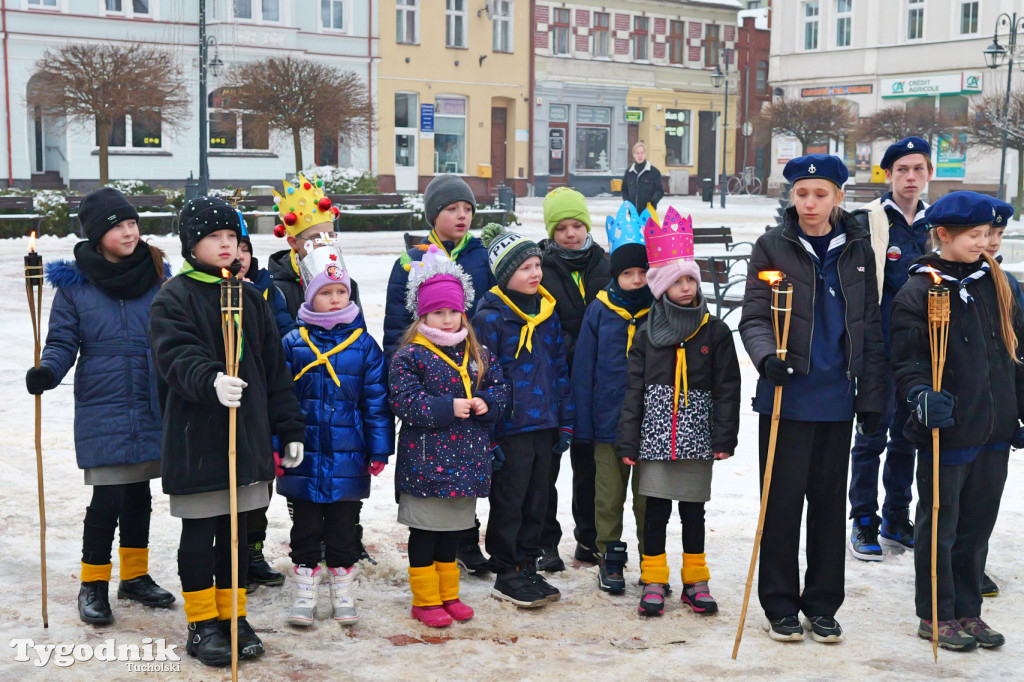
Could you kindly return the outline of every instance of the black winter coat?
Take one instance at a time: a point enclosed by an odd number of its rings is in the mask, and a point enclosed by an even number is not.
[[[942,387],[956,397],[953,426],[940,430],[940,449],[957,449],[1011,441],[1024,411],[1024,364],[1014,364],[1003,343],[995,287],[991,273],[966,285],[974,301],[964,305],[955,286],[951,287],[949,335]],[[892,362],[897,388],[896,400],[906,400],[911,390],[918,386],[932,386],[927,307],[928,289],[934,284],[931,275],[913,274],[894,299],[891,321],[892,341]],[[904,428],[904,434],[920,448],[931,448],[931,432],[911,414]],[[961,278],[965,276],[949,271],[959,265],[943,261],[935,254],[927,254],[916,261]],[[1018,344],[1024,344],[1024,320],[1018,307],[1014,305],[1014,323]],[[1018,345],[1018,357],[1024,347]]]
[[[291,258],[292,249],[284,249],[272,254],[268,260],[268,270],[273,284],[283,293],[287,306],[287,310],[293,321],[297,319],[299,309],[304,300],[304,290],[298,273],[292,265]],[[357,306],[362,307],[359,296],[358,285],[353,278],[351,284],[350,298]]]
[[[149,333],[154,365],[158,373],[158,392],[163,415],[162,462],[163,493],[170,495],[183,495],[228,489],[228,409],[219,403],[213,383],[218,372],[226,371],[221,322],[219,285],[179,275],[167,282],[154,298],[150,313]],[[243,348],[238,377],[247,382],[237,413],[237,484],[241,486],[275,479],[272,434],[280,437],[282,443],[303,442],[305,426],[293,388],[293,380],[285,363],[283,350],[270,307],[254,287],[243,286]]]
[[[541,284],[555,299],[565,348],[568,367],[572,367],[576,341],[580,332],[587,306],[596,299],[597,294],[607,286],[611,279],[610,258],[606,251],[596,243],[591,246],[589,263],[583,273],[585,297],[581,297],[579,289],[565,261],[555,253],[546,249],[550,240],[542,240],[539,245],[543,252],[542,263],[543,276]]]
[[[647,207],[647,203],[651,203],[656,210],[659,201],[663,198],[664,194],[662,178],[660,171],[646,160],[644,165],[639,168],[633,163],[623,176],[621,194],[623,199],[631,202],[640,214]]]
[[[771,318],[771,285],[757,277],[761,271],[782,271],[793,284],[794,290],[787,359],[795,372],[805,374],[809,372],[811,342],[814,329],[814,295],[817,272],[812,258],[799,241],[796,210],[792,206],[786,210],[783,223],[758,238],[752,250],[739,329],[742,341],[753,364],[760,371],[766,358],[777,353]],[[887,370],[880,320],[874,256],[870,243],[867,212],[844,212],[841,217],[847,240],[838,262],[838,272],[845,301],[845,353],[848,377],[857,383],[855,412],[885,412]]]

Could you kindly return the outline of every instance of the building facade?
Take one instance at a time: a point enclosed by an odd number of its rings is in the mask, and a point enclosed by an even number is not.
[[[729,126],[735,128],[738,99],[736,64],[737,13],[743,6],[738,0],[695,1],[679,0],[616,0],[553,2],[537,0],[533,40],[536,53],[534,110],[533,167],[536,194],[542,195],[552,188],[569,185],[590,196],[610,191],[632,162],[631,149],[636,141],[645,141],[650,162],[661,170],[672,193],[694,192],[700,177],[718,177],[723,164],[722,149],[726,145],[725,167],[731,174],[735,164],[735,137],[723,132],[724,90],[713,87],[710,75],[727,51],[730,71]]]
[[[770,31],[770,16],[767,8],[742,10],[738,17],[740,23],[737,46],[737,68],[739,79],[739,101],[738,124],[735,131],[737,152],[736,168],[738,173],[747,168],[753,168],[754,175],[762,181],[762,187],[766,184],[770,158],[770,142],[758,140],[752,121],[765,103],[771,101],[771,89],[769,83]]]
[[[437,173],[456,173],[464,177],[478,197],[490,197],[501,182],[514,188],[518,195],[526,195],[529,167],[531,73],[530,64],[530,0],[380,0],[380,43],[381,61],[378,85],[378,126],[380,161],[378,180],[380,191],[422,191]]]

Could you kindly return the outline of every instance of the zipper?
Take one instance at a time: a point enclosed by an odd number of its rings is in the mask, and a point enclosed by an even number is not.
[[[136,438],[135,402],[134,397],[134,383],[132,374],[132,363],[130,354],[124,357],[127,388],[128,392],[128,412],[130,432],[130,443],[134,443]],[[119,299],[119,306],[122,325],[122,335],[123,339],[126,343],[129,341],[127,313],[124,299]]]
[[[814,326],[814,314],[813,314],[816,291],[816,286],[811,286],[811,311],[810,334],[808,340],[808,346],[807,361],[804,370],[805,374],[810,371],[810,348],[813,340]],[[801,243],[797,240],[787,235],[783,229],[782,236],[796,245],[799,253],[810,262],[812,277],[812,281],[817,278],[817,269],[810,255],[806,253]]]
[[[847,257],[850,241],[848,240],[837,261],[837,275],[844,300],[844,330],[846,334],[847,342],[848,365],[846,374],[848,381],[853,381],[852,372],[852,337],[850,333],[848,321],[848,307],[849,303],[845,293],[845,288],[842,275],[842,270],[843,260]]]

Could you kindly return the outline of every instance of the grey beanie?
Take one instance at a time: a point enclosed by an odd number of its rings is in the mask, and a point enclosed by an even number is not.
[[[423,195],[425,219],[428,224],[432,226],[438,214],[446,207],[458,201],[465,201],[470,204],[474,213],[476,209],[475,197],[470,187],[460,176],[453,174],[442,174],[435,177],[428,185]]]

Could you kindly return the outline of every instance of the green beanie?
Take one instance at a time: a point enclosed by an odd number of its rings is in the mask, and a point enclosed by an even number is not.
[[[591,217],[587,207],[585,197],[579,192],[567,187],[559,187],[547,194],[543,203],[544,219],[548,236],[552,239],[555,229],[559,222],[566,219],[575,219],[585,224],[588,232],[591,232]]]

